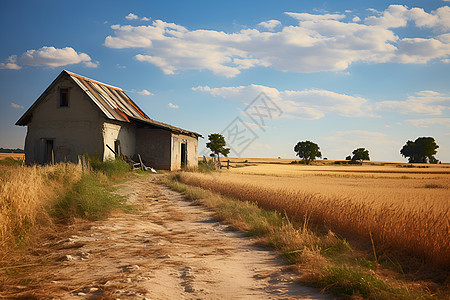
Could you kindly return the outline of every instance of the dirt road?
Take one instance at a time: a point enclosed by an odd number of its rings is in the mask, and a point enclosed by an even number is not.
[[[295,274],[282,271],[284,267],[281,261],[273,252],[254,246],[252,240],[213,220],[213,213],[200,206],[193,205],[179,194],[158,183],[159,175],[136,179],[123,185],[118,192],[128,196],[128,202],[137,208],[132,214],[118,213],[106,220],[85,224],[68,237],[50,242],[43,246],[45,257],[45,267],[29,269],[39,281],[22,286],[10,287],[9,296],[29,296],[34,295],[38,298],[71,299],[329,299],[314,289],[294,284]]]

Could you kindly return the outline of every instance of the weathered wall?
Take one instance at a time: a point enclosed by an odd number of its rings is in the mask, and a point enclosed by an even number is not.
[[[169,131],[161,129],[145,128],[137,128],[136,131],[136,155],[139,153],[145,165],[155,168],[160,169],[165,169],[169,170],[171,166],[171,161],[170,163],[171,155],[171,134]]]
[[[187,148],[187,168],[194,168],[198,167],[198,139],[190,136],[178,134],[172,134],[171,145],[171,170],[177,170],[181,168],[181,144],[186,142]]]
[[[44,99],[35,108],[28,126],[27,134],[25,144],[26,164],[39,163],[43,163],[45,152],[43,145],[46,139],[53,140],[54,157],[56,162],[65,161],[77,162],[78,156],[86,152],[90,155],[96,154],[100,155],[103,153],[102,132],[103,117],[99,111],[84,92],[77,86],[67,79],[63,79],[46,94]],[[59,107],[59,87],[69,88],[69,107]]]
[[[105,145],[108,145],[111,149],[115,150],[115,141],[118,140],[120,141],[121,154],[123,154],[131,158],[135,155],[136,151],[136,130],[135,125],[116,122],[108,121],[103,124],[102,132],[103,138],[103,145],[104,149],[103,158],[105,160],[110,159],[114,159],[115,157],[114,153]]]

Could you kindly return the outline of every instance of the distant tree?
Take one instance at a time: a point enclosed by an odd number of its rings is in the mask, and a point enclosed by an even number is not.
[[[346,157],[345,160],[349,160],[348,161],[352,160],[352,157],[350,155]]]
[[[303,159],[303,161],[307,164],[308,164],[317,157],[322,157],[319,146],[316,144],[310,141],[300,141],[302,142],[298,142],[294,148],[294,152],[296,152],[296,155]]]
[[[206,145],[213,153],[217,155],[219,160],[219,154],[223,154],[226,158],[230,151],[230,148],[225,148],[226,144],[225,138],[220,134],[216,133],[215,133],[208,135],[209,142]]]
[[[362,163],[363,160],[370,160],[369,153],[369,151],[364,148],[357,148],[352,152],[353,156],[351,160],[354,161],[359,161]]]
[[[437,153],[437,148],[439,148],[435,141],[433,137],[418,137],[414,142],[409,140],[407,142],[400,151],[400,154],[405,157],[408,157],[409,163],[426,163],[428,162],[433,163],[437,163],[437,159],[433,156]]]

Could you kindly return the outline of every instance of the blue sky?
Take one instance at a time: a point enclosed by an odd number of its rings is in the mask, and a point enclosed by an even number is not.
[[[63,69],[122,88],[151,118],[200,133],[204,136],[217,132],[223,133],[232,148],[231,156],[295,158],[293,148],[298,141],[311,140],[320,146],[323,156],[332,159],[343,159],[359,146],[368,149],[372,160],[407,161],[398,152],[407,141],[423,136],[433,136],[440,147],[436,158],[450,163],[450,1],[216,1],[14,1],[2,0],[0,6],[0,147],[23,147],[27,128],[13,125]],[[206,142],[206,138],[199,141],[200,153]]]

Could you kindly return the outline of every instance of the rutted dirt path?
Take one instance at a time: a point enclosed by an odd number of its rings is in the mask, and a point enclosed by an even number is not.
[[[283,271],[284,266],[273,252],[252,245],[252,240],[213,220],[213,213],[200,206],[193,205],[179,194],[158,183],[159,175],[136,179],[126,183],[120,188],[120,193],[129,197],[128,203],[136,207],[136,212],[130,214],[118,213],[106,220],[90,223],[76,231],[69,237],[53,241],[43,247],[42,254],[47,253],[45,267],[31,268],[30,272],[41,280],[33,284],[11,287],[9,295],[35,295],[39,298],[60,299],[329,299],[316,290],[294,283],[295,274]]]

